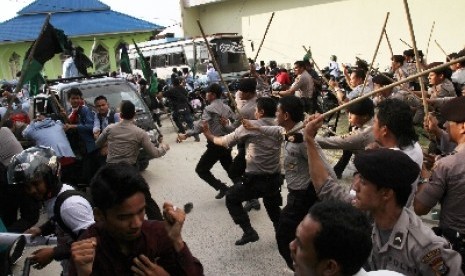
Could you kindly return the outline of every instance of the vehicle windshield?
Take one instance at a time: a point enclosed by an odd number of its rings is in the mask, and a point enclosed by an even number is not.
[[[245,54],[244,48],[240,39],[218,39],[213,41],[216,45],[215,49],[217,57],[217,61],[220,67],[221,73],[227,73],[245,71],[249,70],[247,58]]]
[[[88,85],[83,85],[79,87],[83,94],[84,99],[87,105],[94,107],[94,99],[98,96],[102,95],[106,97],[108,101],[110,108],[112,108],[119,112],[119,107],[122,100],[128,100],[132,102],[135,106],[137,112],[148,112],[147,108],[144,104],[141,98],[134,88],[130,87],[128,83],[112,83],[100,85],[96,84]],[[69,109],[69,103],[67,103]]]

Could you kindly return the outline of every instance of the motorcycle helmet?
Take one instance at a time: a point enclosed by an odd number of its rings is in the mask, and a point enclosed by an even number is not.
[[[55,152],[49,147],[36,146],[27,149],[13,156],[8,166],[7,173],[8,184],[13,185],[20,185],[24,186],[34,181],[43,180],[46,184],[48,190],[52,195],[56,195],[61,188],[61,184],[59,178],[59,174],[60,166]]]

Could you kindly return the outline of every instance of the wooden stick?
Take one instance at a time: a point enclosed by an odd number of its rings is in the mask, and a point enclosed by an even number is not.
[[[230,91],[228,86],[223,77],[220,69],[218,65],[215,57],[204,31],[200,22],[200,20],[197,20],[197,23],[201,32],[212,60],[214,68],[218,72],[221,81],[226,90],[232,106],[233,106],[237,113],[236,103],[235,100]]]
[[[391,57],[394,55],[392,46],[389,39],[386,29],[385,28],[384,33],[385,37],[388,44],[389,49],[391,54]]]
[[[429,47],[430,43],[434,28],[435,24],[435,21],[433,21],[433,22],[430,33],[428,41],[426,50],[426,54],[425,58],[427,58],[429,50]]]
[[[12,106],[13,102],[16,97],[15,95],[22,89],[25,75],[25,72],[29,67],[33,59],[37,46],[42,38],[43,35],[49,23],[51,15],[49,12],[46,17],[43,25],[39,34],[32,47],[28,57],[26,61],[26,66],[23,65],[22,68],[26,68],[25,69],[21,71],[21,74],[17,84],[13,93],[14,95],[8,101],[8,106],[6,111],[0,122],[0,127],[4,125],[5,122],[8,118],[13,108]]]
[[[311,62],[313,63],[318,72],[322,77],[322,78],[329,87],[329,81],[324,75],[312,57],[309,54]],[[308,49],[303,45],[302,46],[306,53],[309,53],[310,51],[310,49],[306,50]]]
[[[257,59],[260,51],[264,42],[266,36],[269,29],[271,23],[273,19],[275,12],[272,12],[272,14],[267,25],[265,32],[258,49],[254,59],[254,61],[255,63]]]
[[[402,39],[400,38],[399,38],[401,42],[402,42],[407,46],[410,48],[414,48]]]
[[[445,56],[446,54],[447,60],[449,60],[449,56],[437,41],[438,40],[434,40],[435,43],[444,54]]]
[[[417,72],[421,72],[422,68],[420,66],[420,60],[417,48],[416,41],[414,33],[412,21],[408,4],[408,0],[403,0],[406,13],[409,27],[410,34],[413,46],[415,57],[415,61]],[[425,116],[427,116],[428,112],[427,96],[425,86],[423,79],[423,78],[419,77],[418,80],[419,81],[422,95],[423,105]]]
[[[399,85],[404,83],[409,82],[437,70],[448,67],[453,64],[465,61],[465,56],[454,59],[446,63],[441,64],[432,68],[419,72],[404,79],[383,87],[374,91],[370,92],[352,100],[344,104],[334,108],[322,114],[323,117],[327,117],[332,114],[337,112],[349,106],[362,100],[363,99],[368,98],[378,93],[395,87]],[[286,134],[293,134],[306,126],[303,126],[290,132]]]
[[[380,72],[377,68],[375,71],[382,75],[392,82],[393,83],[396,81],[393,79],[385,73],[384,72]],[[406,91],[416,98],[420,100],[422,100],[422,98],[415,94],[412,90],[408,89],[404,90]]]
[[[390,13],[388,11],[386,15],[386,16],[382,29],[377,45],[368,71],[366,74],[362,88],[361,93],[362,95],[364,92],[364,90],[367,84],[368,78],[372,69],[373,69],[373,65],[375,61],[380,45],[385,32],[385,30]]]

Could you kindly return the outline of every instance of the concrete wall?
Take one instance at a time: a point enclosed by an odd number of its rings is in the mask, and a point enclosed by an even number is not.
[[[330,55],[337,54],[338,62],[355,64],[355,55],[371,63],[387,12],[390,14],[386,29],[395,55],[409,48],[399,40],[402,39],[412,45],[403,0],[288,0],[284,1],[268,0],[231,0],[182,10],[182,14],[185,36],[196,36],[201,34],[195,20],[199,19],[206,33],[235,32],[242,34],[248,57],[254,58],[273,10],[275,15],[257,60],[275,60],[280,64],[291,63],[304,57],[303,45],[311,47],[315,61],[321,67],[327,66]],[[447,53],[455,52],[463,48],[465,44],[463,13],[465,9],[465,0],[408,0],[418,48],[426,52],[431,28],[434,20],[435,25],[428,51],[428,62],[444,61],[445,57],[433,40],[438,41]],[[383,37],[375,63],[383,70],[390,62],[390,52],[386,41]],[[252,52],[251,41],[255,46]]]
[[[150,32],[146,33],[123,34],[100,36],[96,36],[97,40],[109,51],[110,65],[110,71],[116,71],[120,69],[116,67],[116,57],[115,52],[119,44],[123,41],[129,44],[132,44],[132,39],[139,42],[148,40],[151,34]],[[32,42],[22,43],[16,43],[0,45],[0,80],[4,79],[9,80],[14,79],[10,71],[8,60],[14,51],[21,56],[21,65],[25,54]],[[48,76],[51,80],[62,74],[62,62],[58,53],[54,58],[46,63],[43,71],[43,75]],[[84,37],[73,39],[71,39],[74,46],[80,46],[84,49],[84,53],[91,59],[90,52],[95,38],[93,37]],[[93,72],[93,69],[88,68],[89,73]]]

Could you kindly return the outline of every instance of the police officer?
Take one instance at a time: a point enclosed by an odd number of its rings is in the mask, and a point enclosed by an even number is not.
[[[447,122],[446,126],[449,139],[458,145],[452,153],[436,161],[429,181],[419,186],[419,191],[415,197],[414,206],[415,212],[419,215],[426,215],[439,201],[441,204],[441,209],[439,223],[439,233],[450,241],[454,249],[458,251],[464,259],[465,255],[465,208],[463,204],[465,192],[465,164],[463,161],[465,157],[465,97],[460,97],[452,100],[445,104],[441,111],[442,115]],[[462,272],[465,268],[462,259]]]
[[[355,196],[348,193],[330,177],[319,154],[314,137],[323,120],[323,116],[317,115],[310,118],[305,130],[310,173],[318,198],[322,200],[338,199],[350,202],[359,209],[369,212],[375,222],[372,233],[373,249],[366,266],[370,270],[377,270],[384,269],[396,271],[408,276],[412,275],[463,275],[461,268],[461,258],[459,254],[450,248],[450,244],[444,239],[435,235],[433,231],[422,223],[421,219],[412,211],[405,206],[412,190],[412,183],[418,176],[420,169],[418,165],[402,151],[384,148],[362,151],[355,156],[354,165],[357,170],[352,185],[355,192]]]
[[[280,192],[281,181],[280,180],[280,155],[282,136],[278,137],[269,136],[255,131],[247,130],[242,126],[236,129],[234,132],[221,137],[216,137],[209,131],[208,124],[204,124],[204,133],[208,140],[219,146],[230,147],[240,142],[244,142],[246,146],[246,168],[243,183],[230,187],[226,197],[226,206],[235,223],[239,225],[244,232],[242,238],[236,241],[235,245],[243,245],[248,243],[257,241],[259,238],[258,234],[252,227],[247,213],[242,206],[242,202],[256,198],[263,198],[265,208],[276,230],[278,225],[282,200]],[[275,125],[274,118],[276,110],[276,104],[273,99],[266,97],[257,99],[256,116],[257,120],[252,123],[257,126]]]
[[[290,252],[289,243],[294,239],[297,227],[307,214],[310,207],[315,203],[317,199],[313,185],[310,184],[310,177],[307,163],[306,144],[303,140],[303,131],[301,130],[294,135],[286,136],[284,144],[284,163],[285,176],[288,192],[286,205],[282,210],[279,221],[279,226],[276,233],[276,237],[279,251],[290,269],[294,269],[293,262]],[[280,99],[276,114],[277,121],[279,126],[263,126],[258,128],[254,128],[249,121],[244,121],[244,127],[248,129],[255,129],[266,135],[281,138],[284,132],[290,132],[302,127],[304,118],[304,107],[299,98],[295,96],[288,96]],[[326,169],[335,177],[329,162],[325,160]]]
[[[350,160],[352,153],[364,150],[366,146],[375,141],[374,136],[372,131],[373,127],[374,105],[371,99],[366,98],[348,107],[347,110],[349,113],[349,122],[352,130],[349,134],[336,136],[324,137],[320,136],[316,137],[316,140],[323,149],[343,149],[343,154],[337,163],[334,167],[334,170],[338,178],[340,179],[345,168]]]

